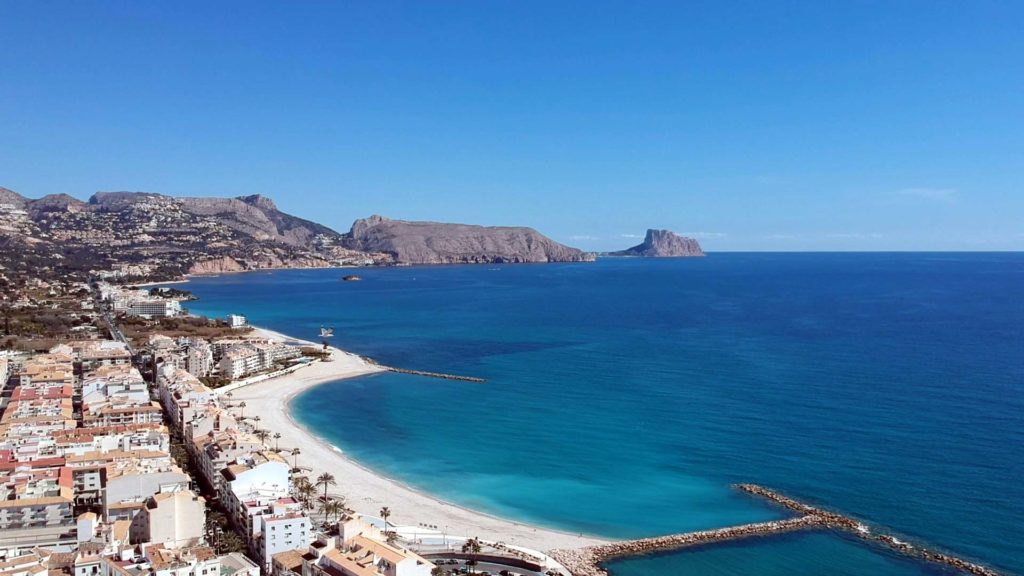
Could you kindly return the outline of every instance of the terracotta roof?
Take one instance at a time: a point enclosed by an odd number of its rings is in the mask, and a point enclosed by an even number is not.
[[[287,570],[298,573],[301,572],[303,561],[303,553],[299,550],[290,550],[273,555],[274,563],[278,564]]]
[[[376,576],[378,573],[376,567],[371,563],[358,561],[353,557],[343,553],[335,549],[327,551],[323,556],[329,562],[318,565],[322,570],[332,576],[344,576],[348,575],[363,576]]]
[[[382,542],[377,541],[366,537],[361,534],[352,539],[352,544],[359,549],[369,551],[393,564],[396,564],[407,559],[411,559],[420,560],[421,558],[413,552],[397,548]]]

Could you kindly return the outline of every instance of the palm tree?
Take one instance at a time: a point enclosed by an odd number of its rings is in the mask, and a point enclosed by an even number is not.
[[[227,519],[225,515],[219,511],[211,509],[207,511],[205,522],[205,527],[208,539],[212,542],[216,542],[227,525]]]
[[[299,469],[297,463],[297,459],[301,452],[300,447],[296,447],[292,449],[291,454],[294,458],[294,462],[293,471],[298,471]]]
[[[242,400],[239,404],[240,409],[241,407],[240,414],[240,418],[244,420],[244,410],[246,406],[246,402]]]
[[[475,556],[481,552],[481,545],[478,537],[465,541],[462,547],[462,552],[472,555],[470,559],[465,564],[470,567],[470,573],[474,573],[477,562]]]
[[[280,452],[279,443],[280,438],[282,437],[281,433],[277,432],[273,433],[273,437],[275,440],[275,452]]]
[[[316,487],[311,484],[307,482],[301,485],[296,488],[297,493],[306,508],[310,508],[310,502],[312,498],[316,493]]]
[[[337,485],[335,477],[331,474],[326,472],[319,475],[316,480],[316,486],[322,486],[324,491],[323,498],[325,502],[327,499],[327,490],[329,486],[333,486]]]
[[[253,418],[255,422],[255,427],[258,427],[261,417],[260,415],[257,415]]]
[[[332,515],[336,519],[345,509],[343,501],[335,498],[331,498],[322,503],[321,509],[327,521]]]
[[[388,519],[391,514],[390,510],[386,505],[380,509],[380,514],[384,522],[384,532],[386,536],[388,532]]]
[[[217,545],[217,552],[224,554],[235,552],[240,552],[246,550],[246,542],[235,532],[230,530],[223,533],[218,540]]]
[[[254,433],[261,441],[265,446],[269,433],[267,430],[259,429],[255,429]]]

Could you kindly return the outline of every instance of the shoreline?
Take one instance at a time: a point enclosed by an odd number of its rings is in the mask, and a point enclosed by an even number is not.
[[[298,460],[299,467],[310,468],[311,477],[326,471],[334,474],[338,481],[335,491],[346,496],[346,505],[360,513],[376,517],[382,505],[391,508],[395,523],[415,527],[425,523],[454,536],[478,537],[545,552],[555,548],[574,548],[606,543],[613,540],[514,521],[447,501],[374,470],[350,457],[338,447],[312,432],[294,418],[289,408],[291,400],[297,395],[317,386],[341,380],[386,372],[383,368],[369,364],[359,356],[330,346],[332,362],[316,362],[293,373],[240,388],[233,392],[232,401],[245,401],[247,412],[260,415],[262,427],[281,434],[281,451],[296,446],[301,450]],[[264,336],[286,341],[320,345],[253,325],[254,331]],[[295,461],[289,456],[285,456],[289,464]]]
[[[187,283],[191,280],[187,278],[183,279],[177,280],[158,282],[132,283],[124,284],[123,287],[136,288],[143,288],[176,284],[182,284]]]
[[[508,519],[444,500],[423,489],[412,486],[360,462],[295,419],[290,409],[290,403],[298,394],[327,383],[384,372],[384,368],[366,362],[365,358],[329,345],[333,363],[316,362],[298,372],[248,386],[235,392],[233,400],[246,400],[248,409],[254,408],[261,417],[271,431],[282,433],[281,444],[284,456],[288,446],[300,446],[299,466],[307,469],[311,457],[317,463],[308,474],[315,476],[322,472],[334,473],[339,483],[330,493],[346,495],[347,506],[362,514],[377,518],[381,506],[389,506],[398,529],[406,534],[422,527],[423,534],[446,532],[451,537],[474,537],[539,551],[567,567],[563,552],[597,546],[603,547],[630,543],[625,540],[576,533]],[[945,564],[956,566],[955,561],[982,571],[969,573],[997,574],[985,566],[922,548],[929,556],[923,557],[907,552],[913,548],[893,538],[880,546],[876,541],[867,543],[869,549],[877,547],[895,552],[923,565]],[[319,348],[321,344],[257,326],[250,326],[256,334],[292,343],[299,343]],[[340,359],[347,364],[347,369],[331,374],[312,374],[317,368],[327,366],[331,373]],[[738,527],[725,527],[703,531],[709,533]],[[369,486],[360,485],[367,478],[372,479]],[[265,388],[276,388],[268,393],[259,393]],[[356,478],[356,488],[352,490],[351,478]],[[664,551],[683,553],[681,548]],[[712,541],[701,544],[713,546],[718,543]],[[290,456],[285,456],[290,465],[294,461]],[[680,535],[647,538],[652,540]],[[437,526],[435,531],[423,524]],[[607,567],[601,562],[604,574]]]

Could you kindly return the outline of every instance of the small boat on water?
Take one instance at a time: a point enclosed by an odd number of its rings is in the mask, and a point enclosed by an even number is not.
[[[320,338],[328,338],[334,336],[334,329],[330,328],[320,327]]]
[[[343,282],[344,281],[360,281],[363,279],[362,278],[356,275],[347,275],[342,277]]]

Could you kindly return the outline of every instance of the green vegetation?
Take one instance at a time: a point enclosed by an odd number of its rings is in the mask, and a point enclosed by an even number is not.
[[[202,338],[208,340],[236,337],[247,334],[252,331],[249,327],[234,329],[229,327],[224,321],[202,317],[185,316],[170,318],[145,319],[140,317],[125,316],[119,318],[118,322],[126,337],[130,339],[134,345],[141,347],[146,344],[150,334],[158,333],[172,338],[187,337]]]

